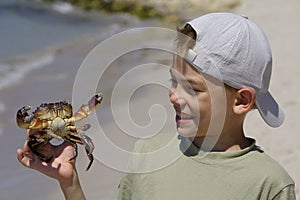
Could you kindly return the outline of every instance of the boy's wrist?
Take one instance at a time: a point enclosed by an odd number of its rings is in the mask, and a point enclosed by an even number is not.
[[[81,199],[79,200],[84,200],[85,198],[84,194],[81,187],[78,175],[76,171],[77,170],[74,170],[73,175],[73,177],[68,180],[59,180],[59,183],[62,191],[64,195],[66,200],[70,199],[74,200]]]

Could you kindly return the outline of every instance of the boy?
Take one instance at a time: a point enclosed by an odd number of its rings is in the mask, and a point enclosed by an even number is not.
[[[255,24],[245,17],[227,13],[211,13],[195,19],[187,23],[180,31],[177,42],[178,55],[174,55],[173,65],[170,70],[172,85],[170,91],[170,100],[176,112],[176,121],[179,138],[177,150],[183,152],[182,156],[168,166],[150,173],[134,174],[136,169],[149,169],[158,159],[145,156],[142,162],[133,160],[132,165],[133,173],[125,174],[120,184],[119,199],[158,200],[179,199],[203,199],[208,200],[231,199],[295,199],[294,182],[282,167],[265,154],[260,148],[255,145],[255,140],[246,137],[243,129],[243,125],[246,114],[253,109],[257,109],[267,124],[273,127],[281,126],[285,116],[268,90],[272,65],[272,55],[267,39],[262,30]],[[37,170],[58,180],[66,199],[84,199],[84,195],[81,189],[75,167],[74,161],[70,162],[67,160],[73,155],[72,147],[67,145],[59,147],[56,151],[59,156],[53,160],[52,166],[44,166],[30,151],[25,143],[24,150],[18,150],[18,159],[23,165]],[[166,138],[162,136],[158,136],[146,141],[138,141],[134,150],[139,153],[155,151]],[[32,158],[32,160],[26,160],[25,156]]]

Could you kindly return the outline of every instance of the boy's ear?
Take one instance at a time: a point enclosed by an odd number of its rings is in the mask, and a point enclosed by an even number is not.
[[[251,110],[254,107],[255,103],[256,94],[255,93],[252,89],[248,88],[242,88],[237,91],[236,96],[234,107],[234,112],[238,115],[244,114]]]

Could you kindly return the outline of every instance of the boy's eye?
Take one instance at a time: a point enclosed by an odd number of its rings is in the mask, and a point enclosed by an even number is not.
[[[202,92],[202,89],[200,89],[196,87],[194,87],[187,82],[185,83],[183,83],[183,87],[185,91],[186,91],[190,94],[194,94],[197,93]],[[176,88],[178,84],[177,80],[175,78],[172,78],[168,80],[171,82],[171,87]]]
[[[190,93],[194,94],[197,93],[204,91],[196,87],[194,87],[190,85],[189,86],[188,84],[187,89],[189,92]]]
[[[199,91],[191,86],[187,86],[189,87],[187,88],[189,92],[190,93],[195,94],[193,93],[199,92]]]
[[[174,87],[178,86],[177,85],[177,81],[173,78],[172,77],[169,81],[171,82],[171,86]]]

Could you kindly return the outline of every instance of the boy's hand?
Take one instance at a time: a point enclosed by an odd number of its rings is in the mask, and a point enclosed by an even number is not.
[[[53,157],[51,161],[47,163],[41,160],[34,154],[32,152],[29,148],[26,141],[24,145],[23,149],[17,149],[17,157],[21,164],[22,164],[26,167],[36,170],[42,173],[59,181],[61,185],[67,185],[72,184],[73,179],[76,174],[75,163],[75,159],[70,161],[68,160],[73,157],[74,153],[74,147],[69,143],[65,142],[58,146],[54,146],[50,144],[45,145],[39,149],[43,152],[50,152]],[[30,130],[31,134],[35,133],[33,130]]]
[[[74,157],[74,146],[67,142],[65,142],[58,146],[54,146],[49,143],[38,149],[44,152],[49,152],[54,157],[51,161],[47,163],[41,160],[30,150],[26,141],[24,145],[23,149],[17,149],[17,157],[20,163],[26,167],[36,170],[46,175],[59,181],[61,188],[66,200],[84,200],[85,198],[84,194],[80,185],[80,184],[75,166],[75,159],[71,160],[69,159]],[[29,134],[34,134],[35,130],[29,130]]]

